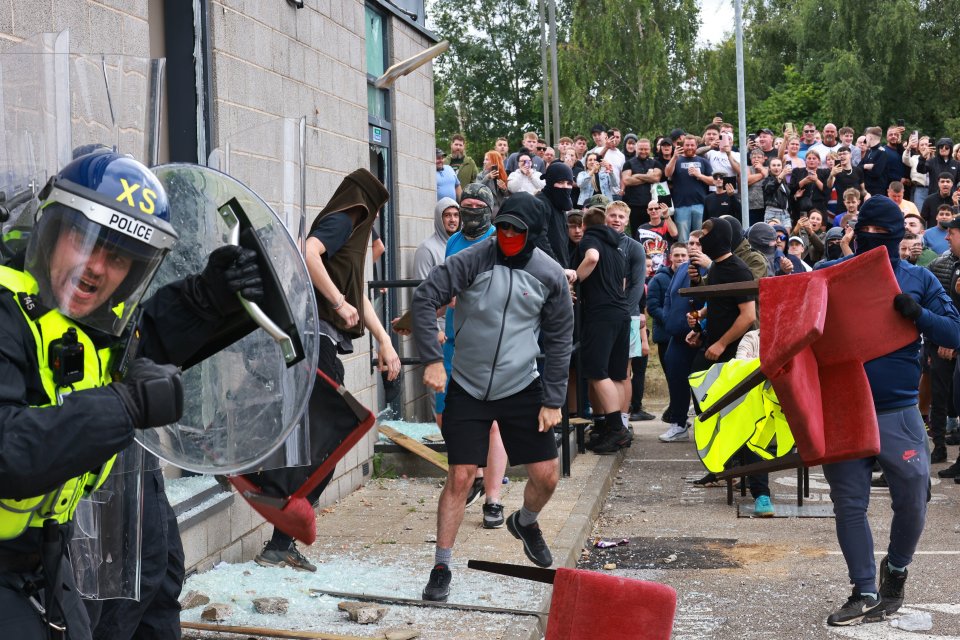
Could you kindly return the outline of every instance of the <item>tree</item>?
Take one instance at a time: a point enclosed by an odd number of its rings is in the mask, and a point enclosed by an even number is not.
[[[561,122],[564,131],[587,131],[595,121],[652,135],[662,131],[670,115],[676,113],[684,99],[684,85],[690,78],[700,10],[694,0],[570,0],[570,39],[561,45],[559,50]]]
[[[524,131],[542,129],[542,103],[537,0],[434,0],[429,7],[432,26],[441,37],[450,40],[450,49],[435,62],[436,130],[438,145],[444,146],[455,131],[463,133],[469,144],[468,149],[478,164],[499,136],[506,136],[517,146]]]

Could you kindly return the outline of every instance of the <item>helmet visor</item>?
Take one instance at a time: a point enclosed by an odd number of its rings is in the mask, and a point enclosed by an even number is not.
[[[110,227],[95,221],[103,212],[91,215],[58,202],[47,202],[28,245],[25,264],[27,270],[38,282],[41,300],[48,308],[56,308],[64,315],[88,327],[114,335],[120,335],[148,286],[168,249],[136,239],[133,234],[153,234],[142,229],[130,228],[130,234],[118,228],[115,222]],[[135,219],[138,224],[147,224]]]

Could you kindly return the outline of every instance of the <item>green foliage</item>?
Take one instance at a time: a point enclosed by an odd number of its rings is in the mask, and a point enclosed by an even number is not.
[[[385,466],[384,461],[383,453],[375,453],[372,458],[373,470],[371,478],[374,479],[380,479],[384,478],[391,479],[396,479],[398,475],[396,470],[393,466]]]
[[[480,164],[484,153],[492,148],[497,136],[508,136],[512,146],[519,146],[524,130],[542,130],[542,95],[540,91],[541,73],[537,2],[533,0],[434,0],[427,6],[433,27],[440,36],[450,41],[450,49],[435,62],[436,129],[438,146],[444,149],[453,133],[462,132],[468,141],[468,153]]]
[[[960,19],[960,0],[744,0],[744,63],[748,131],[764,126],[780,131],[784,122],[848,125],[860,130],[869,125],[885,126],[903,117],[908,127],[933,135],[960,134]],[[565,135],[585,134],[595,121],[650,137],[678,127],[698,133],[721,110],[727,122],[737,123],[736,54],[733,36],[707,50],[695,47],[700,15],[697,0],[558,0],[560,99],[561,132]],[[507,135],[515,149],[524,130],[542,128],[542,98],[537,0],[433,0],[428,6],[434,30],[451,41],[451,50],[435,66],[437,137],[442,147],[454,131],[463,131],[477,160],[499,135]]]

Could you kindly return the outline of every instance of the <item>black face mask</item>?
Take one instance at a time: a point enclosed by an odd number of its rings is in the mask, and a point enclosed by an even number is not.
[[[703,253],[713,260],[717,259],[721,256],[730,252],[730,240],[721,233],[717,233],[715,229],[701,236],[700,240]]]
[[[900,259],[899,252],[899,244],[901,238],[893,236],[888,233],[878,233],[859,231],[855,229],[856,253],[858,255],[864,253],[878,247],[882,247],[886,249],[891,260],[894,264]]]
[[[826,245],[825,251],[825,255],[826,259],[830,260],[834,260],[839,259],[842,255],[842,248],[839,242],[833,243],[831,242]]]
[[[569,211],[573,209],[572,196],[572,189],[566,188],[558,188],[551,185],[544,187],[543,191],[554,207],[563,212]]]
[[[479,207],[469,207],[461,206],[460,213],[463,235],[467,238],[472,240],[480,237],[489,229],[492,221],[492,211],[489,206]]]

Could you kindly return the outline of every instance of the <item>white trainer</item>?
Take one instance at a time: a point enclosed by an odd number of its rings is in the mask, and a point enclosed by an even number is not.
[[[659,440],[663,442],[684,442],[689,441],[689,430],[685,425],[671,424],[669,430],[659,436]]]

